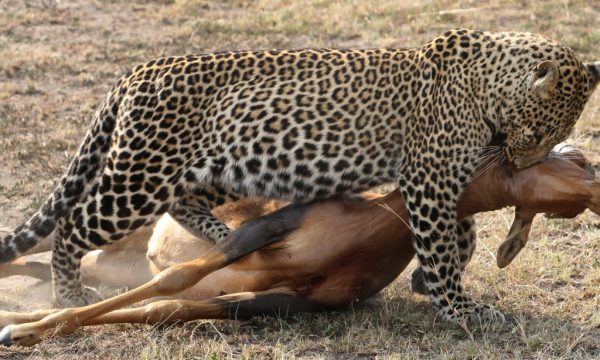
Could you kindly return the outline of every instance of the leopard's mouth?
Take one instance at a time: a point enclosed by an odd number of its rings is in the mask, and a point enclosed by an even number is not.
[[[507,158],[518,170],[523,169],[544,161],[547,157],[550,151],[545,147],[537,147],[537,148],[526,150],[528,151],[514,153],[512,157],[509,156],[508,148],[506,148],[506,152]]]
[[[494,133],[490,143],[489,145],[492,146],[497,146],[501,147],[505,149],[508,145],[506,141],[507,139],[507,134],[503,132],[497,132],[495,133]]]

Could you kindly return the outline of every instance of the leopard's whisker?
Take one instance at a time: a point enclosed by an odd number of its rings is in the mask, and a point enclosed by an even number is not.
[[[457,154],[453,156],[450,156],[450,158],[454,158],[472,155],[473,154],[485,153],[485,152],[497,150],[501,149],[501,147],[497,146],[484,146],[486,147],[468,148],[470,149],[460,150],[460,149],[455,151]]]
[[[468,153],[456,155],[454,157],[450,157],[456,159],[472,156],[474,155],[478,155],[482,156],[498,150],[498,149],[491,148],[489,149],[474,151],[470,153]]]
[[[504,159],[501,152],[495,155],[488,163],[483,166],[483,168],[478,169],[474,175],[471,180],[472,181],[486,172],[490,169],[499,164],[501,164]]]
[[[463,164],[455,169],[450,171],[451,175],[452,174],[466,167],[471,166],[476,166],[479,164],[484,163],[496,155],[501,154],[501,152],[499,151],[491,151],[479,157],[468,162]]]

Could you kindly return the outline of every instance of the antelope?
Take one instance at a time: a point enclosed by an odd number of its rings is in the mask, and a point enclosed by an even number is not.
[[[406,267],[415,254],[407,221],[408,214],[401,193],[396,190],[386,195],[364,194],[359,199],[336,199],[291,206],[254,199],[228,205],[218,216],[232,226],[243,224],[223,242],[217,244],[192,236],[168,216],[162,217],[152,232],[148,229],[135,234],[120,247],[90,254],[84,264],[85,274],[98,273],[96,280],[106,280],[106,274],[112,272],[122,279],[132,261],[143,265],[138,277],[127,280],[135,289],[93,305],[66,310],[52,309],[26,313],[0,312],[0,325],[7,325],[0,334],[0,344],[33,345],[49,334],[68,334],[82,326],[113,323],[171,323],[202,319],[232,319],[272,313],[288,314],[343,308],[374,295],[395,279]],[[595,177],[589,162],[575,149],[566,146],[541,163],[518,171],[508,164],[492,165],[473,180],[460,199],[458,213],[461,218],[480,212],[515,206],[515,219],[507,237],[497,252],[497,266],[506,267],[527,243],[532,219],[539,213],[547,213],[554,217],[572,218],[587,209],[600,215],[600,183]],[[49,267],[42,271],[42,265],[18,261],[0,269],[5,273],[49,274]],[[121,308],[155,296],[171,296],[176,294],[175,298],[153,302],[140,307],[125,309]],[[424,290],[421,274],[417,268],[412,279],[414,290],[422,294]]]

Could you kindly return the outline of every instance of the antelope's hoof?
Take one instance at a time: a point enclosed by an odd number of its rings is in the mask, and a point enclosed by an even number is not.
[[[10,326],[5,326],[0,333],[0,344],[6,346],[11,346],[13,343],[11,335],[11,330]]]
[[[418,266],[413,272],[411,276],[411,291],[414,293],[423,295],[427,296],[428,294],[428,289],[425,280],[423,272],[420,266]]]

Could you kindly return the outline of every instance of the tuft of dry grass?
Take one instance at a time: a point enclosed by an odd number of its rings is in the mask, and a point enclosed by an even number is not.
[[[168,54],[195,53],[226,49],[324,47],[404,47],[420,45],[446,29],[456,27],[540,32],[571,46],[585,61],[600,59],[600,7],[594,1],[574,0],[484,0],[480,1],[430,0],[419,2],[399,0],[362,1],[358,0],[253,0],[146,0],[133,3],[107,0],[81,0],[61,1],[0,1],[0,169],[0,207],[3,217],[0,227],[11,228],[30,216],[56,183],[74,153],[99,101],[118,77],[134,64]],[[61,339],[53,339],[32,348],[0,348],[0,358],[23,359],[125,359],[317,358],[486,359],[581,359],[600,358],[600,234],[598,218],[588,212],[573,220],[535,220],[530,243],[507,270],[496,269],[494,253],[510,227],[511,209],[478,215],[480,244],[473,263],[469,267],[465,281],[472,295],[479,301],[491,303],[517,318],[518,326],[468,331],[437,321],[426,299],[408,292],[408,269],[375,300],[346,312],[302,315],[286,320],[266,316],[249,321],[198,321],[181,326],[160,328],[132,325],[93,327]],[[596,92],[581,118],[570,141],[585,150],[587,156],[600,164],[600,91]],[[17,306],[30,287],[15,291],[2,291],[2,308]]]

